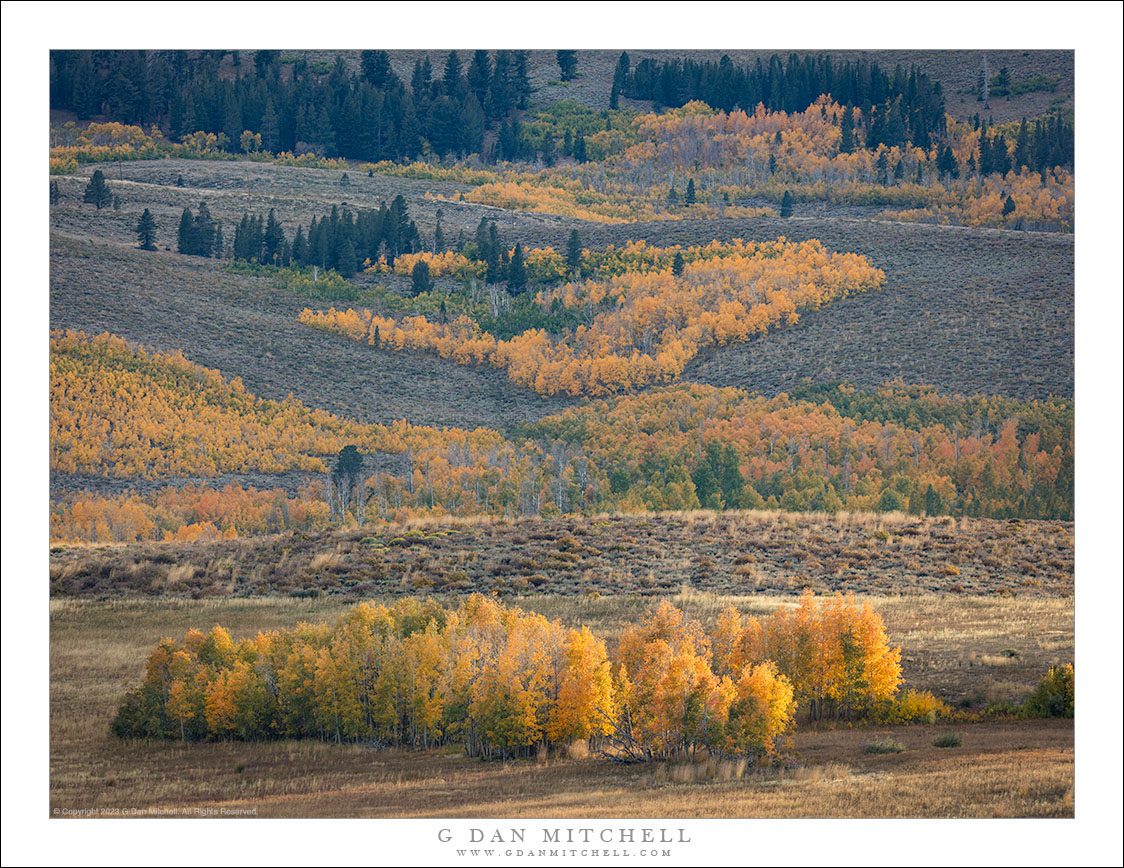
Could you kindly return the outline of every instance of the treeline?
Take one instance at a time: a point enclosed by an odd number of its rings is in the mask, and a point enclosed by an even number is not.
[[[308,227],[299,226],[291,242],[272,208],[268,216],[243,214],[241,222],[236,226],[232,251],[234,259],[268,265],[305,267],[311,266],[334,271],[340,276],[349,277],[376,260],[382,260],[392,267],[396,257],[416,251],[421,243],[419,231],[410,216],[405,198],[399,194],[389,205],[382,201],[378,210],[353,210],[345,206],[332,206],[330,213],[319,218],[314,217]]]
[[[1054,112],[1043,118],[1038,118],[1030,125],[1025,117],[1019,124],[992,125],[976,116],[972,126],[980,132],[975,153],[969,155],[966,168],[984,175],[995,173],[1006,175],[1009,171],[1027,168],[1040,173],[1059,166],[1072,169],[1074,165],[1074,121],[1058,112]]]
[[[652,389],[640,395],[591,402],[525,427],[521,435],[582,445],[589,458],[608,473],[610,500],[624,511],[710,509],[777,509],[826,512],[901,511],[913,514],[1072,519],[1074,512],[1074,402],[1060,399],[1024,402],[1003,398],[939,397],[933,390],[894,383],[869,393],[831,387],[839,397],[811,392],[805,401],[783,394],[771,399],[747,396],[744,391],[691,385]],[[855,396],[855,416],[833,406],[833,397],[845,407],[848,392]]]
[[[182,642],[165,638],[149,657],[144,683],[126,696],[111,727],[115,736],[191,740],[310,738],[423,747],[460,743],[469,755],[501,758],[532,755],[536,750],[582,741],[609,756],[633,761],[675,757],[704,748],[712,755],[742,755],[763,763],[779,756],[800,705],[811,718],[869,715],[891,706],[901,681],[900,648],[890,648],[881,619],[869,606],[841,596],[818,601],[807,591],[795,609],[781,608],[768,618],[744,618],[730,607],[709,631],[665,600],[622,634],[615,658],[588,628],[568,629],[559,622],[474,594],[451,611],[432,600],[403,599],[391,606],[362,604],[347,611],[333,626],[305,624],[291,630],[266,632],[236,644],[222,627],[189,631]]]
[[[737,66],[727,55],[717,62],[675,58],[662,61],[647,58],[632,68],[626,51],[619,58],[612,91],[635,99],[652,100],[656,107],[676,108],[697,100],[728,113],[737,109],[752,113],[760,103],[767,111],[800,112],[823,95],[829,95],[838,103],[860,108],[863,121],[859,128],[867,147],[914,145],[927,148],[945,132],[945,104],[942,86],[912,66],[907,73],[899,64],[891,74],[883,71],[877,63],[860,60],[853,62],[834,59],[829,54],[803,55],[791,54],[786,61],[774,54],[767,62],[759,58],[754,65]]]
[[[84,491],[65,493],[51,502],[50,539],[62,542],[131,542],[153,540],[168,542],[197,542],[273,533],[289,530],[316,531],[330,526],[330,508],[325,498],[324,486],[313,480],[292,497],[280,489],[261,490],[234,484],[218,489],[190,483],[178,488],[170,486],[146,495],[131,492],[107,497]]]
[[[332,507],[329,518],[351,524],[439,515],[552,516],[570,513],[637,512],[706,508],[838,512],[904,511],[913,514],[1072,519],[1074,506],[1073,402],[944,397],[931,389],[894,384],[868,393],[844,387],[808,387],[801,396],[751,397],[741,390],[682,384],[573,408],[507,435],[488,429],[440,429],[406,424],[364,425],[306,408],[294,399],[276,403],[255,398],[240,386],[177,355],[149,353],[115,338],[59,333],[51,342],[51,470],[62,473],[150,479],[298,470],[324,475],[324,487],[284,506],[270,494],[184,489],[175,504],[158,495],[99,498],[83,495],[60,497],[52,508],[52,527],[62,538],[105,542],[163,538],[165,532],[208,521],[222,534],[262,533],[261,510],[269,504],[268,529],[317,527],[326,507],[310,503],[329,496],[328,461],[350,445],[366,456],[384,452],[398,457],[395,466],[355,471],[354,506]]]
[[[431,167],[426,176],[474,184],[463,196],[466,201],[608,222],[690,218],[776,216],[747,206],[764,201],[777,203],[787,217],[786,205],[814,201],[840,205],[893,207],[895,218],[1053,231],[1072,231],[1074,203],[1072,164],[1072,122],[1057,113],[1032,124],[989,125],[949,121],[945,133],[929,148],[909,144],[894,146],[864,140],[863,129],[870,116],[824,96],[803,110],[789,113],[764,110],[719,112],[698,101],[664,113],[634,116],[625,127],[602,131],[588,137],[588,149],[600,159],[530,172],[511,169],[467,176],[464,172]],[[418,167],[386,170],[416,177]]]
[[[326,67],[271,51],[255,51],[253,60],[223,51],[51,51],[50,88],[52,109],[72,111],[85,120],[100,115],[111,121],[163,125],[175,142],[198,131],[225,136],[224,149],[238,153],[260,147],[270,152],[317,153],[326,156],[370,161],[412,159],[423,153],[423,140],[437,155],[487,154],[484,132],[525,107],[530,90],[526,51],[476,51],[464,57],[450,51],[439,75],[427,59],[418,61],[408,84],[396,76],[386,51],[363,51],[358,71],[351,71],[341,58]],[[243,141],[244,131],[261,137]]]

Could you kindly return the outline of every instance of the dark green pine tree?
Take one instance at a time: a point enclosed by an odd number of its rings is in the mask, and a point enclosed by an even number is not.
[[[156,226],[155,221],[148,208],[146,208],[140,217],[137,224],[136,231],[140,249],[148,251],[156,250],[155,238]]]
[[[491,65],[487,50],[479,49],[474,52],[472,61],[467,72],[467,79],[469,88],[481,106],[486,106],[488,102],[488,91],[491,78]]]
[[[575,277],[580,277],[582,250],[582,243],[577,229],[572,229],[567,244],[567,266],[570,274]]]
[[[705,509],[721,509],[719,484],[709,461],[701,459],[691,475],[700,505]]]
[[[412,283],[412,294],[415,296],[432,291],[434,285],[428,264],[424,261],[418,261],[414,266],[411,273]]]
[[[272,153],[277,153],[280,148],[280,123],[271,98],[267,98],[260,125],[260,133],[262,137],[262,145],[265,150]]]
[[[486,267],[486,283],[499,283],[503,278],[503,264],[501,258],[501,244],[495,222],[488,223],[487,238],[484,250]]]
[[[574,50],[558,50],[556,53],[556,59],[560,69],[562,82],[568,82],[574,79],[577,74],[577,52]]]
[[[672,262],[672,269],[674,276],[681,276],[685,267],[685,262],[681,252],[677,250]]]
[[[347,238],[341,246],[337,264],[339,273],[345,277],[349,277],[355,274],[358,270],[358,257],[354,246],[351,240]]]
[[[630,68],[630,60],[627,52],[622,52],[619,58],[614,71],[613,88],[619,93],[628,95],[628,91]]]
[[[697,201],[695,184],[692,177],[688,182],[685,195],[685,203],[688,205],[693,205]]]
[[[851,153],[855,148],[854,121],[853,105],[848,104],[845,108],[843,112],[840,124],[840,136],[839,153]]]
[[[458,89],[462,79],[461,68],[461,62],[457,52],[455,50],[450,51],[446,59],[442,83],[444,92],[446,96],[453,97],[457,95]]]
[[[60,188],[57,180],[52,180],[50,184],[50,205],[56,205],[61,201],[62,197]]]
[[[185,208],[181,216],[177,239],[177,249],[179,253],[189,255],[196,255],[194,239],[194,216],[189,208]]]
[[[787,218],[791,217],[793,209],[793,198],[791,192],[786,189],[782,198],[780,213],[780,218]]]
[[[1006,216],[1013,213],[1017,208],[1012,196],[1008,195],[1004,203],[1001,215]]]
[[[725,509],[736,509],[741,507],[745,480],[740,471],[738,456],[732,445],[726,444],[723,449],[720,458],[715,461],[716,465],[714,471],[719,483],[722,493]]]
[[[523,252],[521,244],[516,242],[508,267],[508,290],[513,294],[521,294],[527,290],[527,278]]]
[[[274,209],[270,209],[268,220],[263,235],[264,260],[268,264],[276,264],[281,252],[281,249],[285,242],[284,232],[281,225],[276,216]]]
[[[587,154],[585,136],[579,133],[573,144],[573,154],[574,158],[577,162],[582,163],[587,161]]]
[[[308,246],[302,226],[298,226],[297,232],[292,245],[291,257],[294,264],[300,266],[307,264],[308,253]]]
[[[200,205],[194,221],[192,232],[193,238],[194,254],[199,256],[210,257],[215,254],[215,246],[216,236],[215,229],[216,225],[204,200]]]
[[[959,167],[956,159],[951,147],[946,145],[944,149],[939,151],[937,166],[938,171],[941,176],[951,176],[953,179],[959,177]]]
[[[942,502],[940,496],[930,483],[925,493],[925,511],[926,515],[931,516],[939,515],[942,510]]]
[[[433,248],[433,252],[438,254],[444,252],[446,245],[446,241],[442,226],[442,210],[438,209],[436,215],[436,221],[434,233]]]
[[[102,171],[99,169],[94,172],[83,194],[83,202],[94,204],[98,210],[111,204],[113,197]]]

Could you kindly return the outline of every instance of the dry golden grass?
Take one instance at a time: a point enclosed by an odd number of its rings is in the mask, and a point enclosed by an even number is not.
[[[295,533],[193,544],[142,543],[129,546],[57,546],[51,553],[52,596],[100,597],[106,594],[161,593],[195,597],[237,595],[312,593],[356,599],[428,588],[440,591],[480,590],[507,593],[533,588],[548,593],[669,594],[684,586],[720,594],[796,594],[808,586],[817,592],[850,591],[885,596],[943,593],[971,596],[1044,597],[1071,595],[1073,590],[1073,525],[1067,522],[1011,522],[981,519],[928,518],[899,514],[814,514],[697,511],[678,514],[571,516],[559,519],[419,518],[400,524],[304,535]]]
[[[237,637],[267,629],[335,618],[345,606],[341,601],[273,599],[258,600],[58,601],[51,602],[51,809],[153,809],[256,808],[259,816],[519,816],[818,817],[1073,816],[1073,721],[994,722],[957,726],[964,735],[962,747],[940,750],[931,741],[948,727],[799,728],[793,742],[799,766],[783,771],[763,771],[711,760],[689,766],[615,764],[585,754],[580,746],[537,761],[486,763],[468,759],[454,747],[425,753],[310,742],[185,744],[117,741],[107,731],[121,696],[140,680],[148,652],[160,638],[221,623]],[[919,598],[875,599],[894,642],[903,644],[908,683],[954,700],[958,695],[1025,696],[1051,661],[1072,659],[1073,619],[1071,599]],[[536,597],[533,608],[572,623],[584,622],[611,639],[652,602],[641,597]],[[709,620],[731,601],[744,611],[762,613],[785,603],[775,598],[721,597],[687,589],[674,599],[694,616]],[[893,755],[864,754],[865,744],[884,737],[902,742],[907,750]],[[983,660],[1010,647],[1021,655],[995,668]]]

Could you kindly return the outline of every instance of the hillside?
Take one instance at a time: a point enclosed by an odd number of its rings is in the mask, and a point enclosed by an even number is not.
[[[279,400],[291,391],[308,405],[372,422],[406,418],[419,424],[511,426],[558,410],[568,399],[544,399],[511,384],[501,372],[484,367],[466,368],[424,354],[373,354],[341,337],[308,329],[295,320],[308,301],[278,290],[267,279],[228,274],[214,260],[135,250],[134,231],[139,212],[148,206],[157,218],[159,247],[174,247],[179,213],[205,199],[214,216],[226,222],[228,239],[245,209],[275,208],[288,232],[343,201],[364,209],[403,193],[422,234],[432,234],[437,205],[425,192],[455,192],[449,183],[363,175],[341,189],[341,172],[236,162],[158,161],[123,164],[110,170],[111,188],[121,190],[122,211],[80,204],[81,177],[60,179],[64,200],[52,209],[51,326],[108,332],[160,349],[183,351],[193,361],[242,379],[258,395]],[[848,298],[807,315],[794,328],[745,344],[718,349],[692,363],[683,379],[744,387],[768,395],[795,388],[803,378],[842,380],[873,388],[896,376],[962,394],[984,392],[1026,398],[1073,395],[1073,236],[1064,234],[984,230],[806,215],[798,205],[793,218],[715,219],[610,225],[450,201],[442,204],[445,237],[472,236],[482,216],[497,220],[504,240],[564,250],[571,229],[577,228],[586,247],[594,249],[638,239],[655,244],[706,244],[713,240],[820,239],[828,249],[860,253],[887,274],[885,289]],[[409,279],[385,277],[378,279],[401,290]]]
[[[1053,106],[1073,106],[1074,66],[1073,51],[1001,49],[983,51],[951,50],[885,50],[823,49],[840,61],[867,59],[891,71],[898,65],[913,65],[945,85],[947,113],[964,120],[975,114],[990,115],[999,123],[1041,115]],[[529,52],[529,77],[534,90],[532,105],[547,105],[562,100],[572,100],[596,109],[607,109],[614,70],[621,51],[578,49],[578,78],[563,84],[554,51],[533,50]],[[786,60],[791,53],[807,53],[809,49],[730,50],[704,49],[657,51],[626,47],[633,65],[647,59],[661,60],[669,57],[716,62],[725,54],[738,65],[767,62],[775,54]],[[979,74],[985,58],[992,75],[1007,67],[1013,82],[1028,81],[1039,75],[1057,79],[1053,89],[990,99],[991,110],[987,113],[977,99]],[[409,82],[416,61],[428,58],[438,75],[443,68],[449,50],[391,50],[391,64],[397,76]],[[281,50],[282,57],[306,56],[310,62],[333,63],[339,55],[353,68],[359,67],[359,51]],[[471,52],[460,51],[465,63]]]

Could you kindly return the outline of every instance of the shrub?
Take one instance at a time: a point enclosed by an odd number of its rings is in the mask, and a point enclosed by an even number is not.
[[[1059,667],[1052,667],[1025,704],[1024,708],[1027,715],[1033,717],[1055,717],[1074,718],[1074,668],[1072,664]]]
[[[962,736],[958,733],[950,733],[941,734],[932,740],[933,747],[944,748],[960,747],[962,743]]]
[[[949,705],[926,691],[908,690],[894,699],[876,707],[872,716],[875,722],[885,725],[908,723],[916,723],[935,724],[938,719],[950,716],[953,711]]]
[[[879,754],[900,753],[904,751],[905,747],[901,742],[891,739],[883,739],[871,742],[866,745],[864,749],[864,753],[873,754]]]

